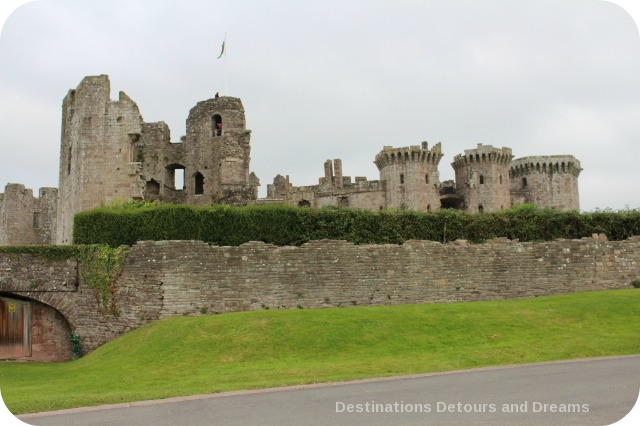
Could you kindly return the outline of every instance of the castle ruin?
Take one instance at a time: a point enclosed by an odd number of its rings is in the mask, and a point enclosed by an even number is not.
[[[186,135],[178,142],[171,142],[169,128],[165,122],[145,123],[136,103],[121,91],[117,100],[110,100],[110,82],[107,75],[86,77],[64,97],[62,108],[62,129],[58,188],[41,188],[37,199],[24,185],[9,183],[0,197],[0,245],[68,244],[72,242],[73,217],[76,213],[116,201],[141,200],[199,205],[218,203],[236,205],[280,203],[304,207],[345,206],[374,210],[393,208],[426,211],[442,208],[455,208],[473,212],[492,212],[521,203],[533,203],[543,207],[565,210],[579,210],[578,181],[580,162],[571,155],[530,157],[514,159],[509,148],[497,148],[481,144],[454,157],[455,181],[440,182],[438,166],[443,156],[440,142],[429,148],[428,144],[397,148],[385,146],[374,158],[380,174],[380,180],[344,176],[341,159],[327,160],[318,185],[293,187],[287,176],[278,175],[267,188],[267,198],[257,198],[258,177],[250,171],[250,130],[246,129],[244,108],[240,99],[224,96],[199,102],[191,109],[186,122]]]
[[[319,185],[294,187],[287,176],[278,175],[267,188],[267,199],[258,202],[269,201],[309,207],[348,206],[372,210],[379,210],[391,208],[424,211],[429,211],[441,208],[455,208],[475,213],[496,211],[508,208],[515,204],[532,203],[544,208],[563,210],[579,210],[578,177],[581,170],[580,162],[571,155],[526,157],[514,160],[511,149],[478,144],[476,148],[455,156],[451,165],[455,172],[455,181],[439,181],[438,164],[443,156],[440,142],[429,149],[427,141],[419,146],[396,148],[386,146],[376,156],[374,161],[380,172],[380,180],[369,181],[364,177],[357,177],[353,180],[342,173],[342,160],[326,160],[324,167],[325,175],[319,179]]]

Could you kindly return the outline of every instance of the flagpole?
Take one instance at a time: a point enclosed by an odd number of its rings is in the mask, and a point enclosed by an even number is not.
[[[224,43],[225,46],[224,51],[224,95],[226,96],[228,95],[227,90],[227,49],[228,51],[226,44],[227,35],[225,32]]]

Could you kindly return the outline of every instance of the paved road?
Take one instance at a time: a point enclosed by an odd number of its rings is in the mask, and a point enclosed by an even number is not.
[[[69,426],[80,425],[148,426],[185,424],[192,425],[387,425],[392,424],[421,425],[608,425],[625,416],[637,400],[640,387],[640,356],[635,356],[508,367],[494,368],[381,380],[299,387],[234,394],[223,394],[185,398],[172,401],[153,401],[116,406],[95,410],[69,410],[53,415],[21,415],[22,420],[33,425]]]

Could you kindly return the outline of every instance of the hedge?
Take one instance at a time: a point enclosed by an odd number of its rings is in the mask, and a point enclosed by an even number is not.
[[[419,212],[399,210],[385,210],[377,212],[350,208],[333,208],[313,209],[280,205],[236,207],[226,206],[150,205],[137,204],[108,208],[103,207],[76,214],[74,222],[74,244],[106,244],[110,246],[131,245],[140,240],[201,240],[214,245],[236,246],[249,241],[261,241],[278,245],[299,245],[311,240],[326,239],[346,240],[358,244],[400,244],[404,241],[414,239],[444,242],[463,239],[476,243],[499,237],[529,241],[543,241],[561,238],[572,239],[587,237],[597,233],[606,234],[610,240],[622,240],[634,235],[640,235],[640,210],[593,212],[589,213],[567,212],[537,208],[531,205],[523,205],[493,213],[470,214],[462,211],[443,209],[430,212]]]

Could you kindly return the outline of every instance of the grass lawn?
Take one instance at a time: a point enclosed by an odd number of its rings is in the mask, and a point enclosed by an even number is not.
[[[245,312],[220,315],[169,318],[152,323],[104,345],[86,357],[66,363],[0,363],[0,388],[6,404],[13,413],[21,413],[203,393],[385,376],[566,359],[640,353],[640,289],[585,292],[521,300],[441,304]]]

